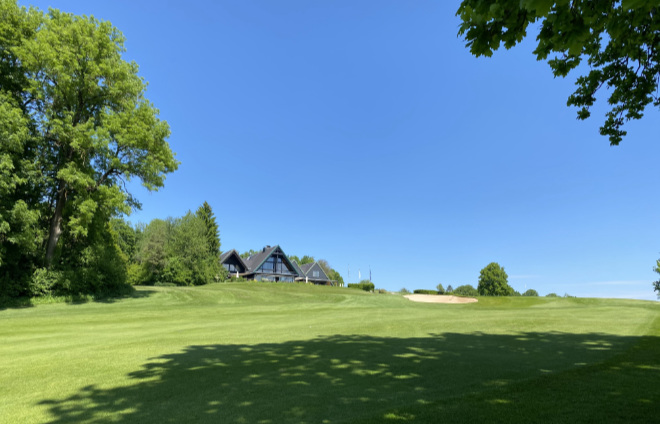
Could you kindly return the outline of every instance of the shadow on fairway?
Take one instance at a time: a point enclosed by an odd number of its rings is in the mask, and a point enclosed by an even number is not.
[[[657,337],[621,337],[599,334],[533,333],[513,335],[462,334],[447,333],[421,338],[391,338],[341,335],[274,344],[189,346],[184,351],[153,358],[140,369],[129,374],[130,383],[121,387],[88,386],[69,398],[41,401],[50,411],[53,423],[93,422],[170,423],[195,422],[251,423],[311,423],[407,421],[413,422],[530,421],[565,407],[573,422],[611,422],[617,418],[611,411],[632,406],[642,413],[657,412],[660,375],[659,341]],[[629,414],[626,421],[636,421]]]

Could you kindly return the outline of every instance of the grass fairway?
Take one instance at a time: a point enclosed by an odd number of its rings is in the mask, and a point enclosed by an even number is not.
[[[449,422],[656,422],[660,416],[660,303],[643,301],[548,298],[481,298],[478,303],[457,305],[413,303],[396,295],[370,294],[348,289],[289,284],[239,283],[187,288],[140,288],[136,296],[107,303],[49,304],[28,308],[0,310],[0,423],[129,422],[133,423],[194,422],[232,423]]]

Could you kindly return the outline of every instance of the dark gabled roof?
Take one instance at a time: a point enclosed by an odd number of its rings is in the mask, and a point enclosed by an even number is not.
[[[313,263],[309,263],[301,265],[300,268],[303,273],[303,275],[306,275],[313,266],[314,266],[315,262]]]
[[[299,270],[299,268],[290,261],[279,245],[273,246],[275,247],[268,246],[264,248],[259,252],[249,257],[245,262],[247,266],[249,272],[255,272],[277,249],[281,252],[284,259],[299,276],[303,275]]]
[[[323,269],[318,263],[319,262],[315,262],[313,263],[305,264],[300,266],[301,270],[302,271],[304,276],[309,278],[311,279],[312,277],[308,275],[311,270],[316,266],[317,268],[322,274],[324,278],[321,277],[321,276],[313,278],[316,280],[331,281]]]
[[[293,261],[292,260],[292,264],[297,274],[301,277],[302,277],[305,275],[302,271],[300,267],[297,262]]]
[[[245,270],[248,270],[248,267],[246,263],[243,259],[235,249],[233,249],[229,251],[222,254],[221,253],[220,262],[222,265],[227,260],[233,255],[237,258],[240,263],[244,266]]]
[[[247,258],[245,261],[249,271],[252,272],[261,266],[265,260],[280,246],[275,246],[273,247],[267,246],[257,253]]]

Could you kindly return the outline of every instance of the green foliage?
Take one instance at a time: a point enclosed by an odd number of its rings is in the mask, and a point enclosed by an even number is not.
[[[221,244],[220,240],[219,229],[215,216],[210,205],[206,201],[197,209],[196,214],[205,224],[207,231],[208,248],[210,253],[219,257]]]
[[[115,234],[118,246],[121,251],[128,259],[132,259],[135,255],[139,237],[141,236],[141,233],[136,230],[130,223],[121,218],[112,218],[110,222],[111,231]]]
[[[549,293],[544,297],[554,298],[559,297],[556,293]]]
[[[448,285],[447,290],[446,288],[446,293],[449,294],[453,292],[454,290],[452,286],[453,285]]]
[[[404,287],[399,290],[399,294],[404,295],[411,294],[411,292],[407,289]]]
[[[468,284],[469,285],[463,285],[459,286],[453,290],[452,294],[457,296],[461,296],[472,297],[479,296],[479,292],[473,286]]]
[[[385,289],[377,289],[376,292],[380,294],[386,294],[389,292]]]
[[[246,259],[251,256],[259,252],[251,249],[247,251],[240,254],[239,256],[244,259]]]
[[[537,37],[538,44],[534,52],[538,60],[547,60],[555,76],[563,77],[579,66],[583,59],[587,59],[589,73],[577,78],[577,89],[569,98],[567,103],[578,108],[577,119],[587,119],[590,115],[590,109],[596,101],[596,94],[602,86],[608,89],[610,109],[600,130],[601,135],[608,136],[611,145],[618,145],[626,133],[622,128],[625,121],[642,118],[646,105],[660,106],[658,79],[660,72],[660,51],[657,47],[660,40],[660,23],[656,1],[591,1],[579,2],[564,0],[463,0],[456,14],[461,18],[459,35],[464,37],[467,46],[475,56],[489,56],[502,45],[508,49],[519,43],[527,36],[528,26],[540,22],[540,31]]]
[[[31,279],[29,287],[31,296],[44,296],[52,294],[56,289],[57,284],[62,278],[61,272],[51,271],[45,268],[40,268],[35,270]]]
[[[134,284],[152,284],[162,280],[161,276],[167,263],[168,252],[167,245],[169,234],[168,222],[158,219],[154,219],[145,227],[141,238],[136,249],[136,260],[142,269],[134,274],[139,278]]]
[[[529,289],[523,293],[522,296],[531,296],[538,297],[539,295],[537,291],[533,289]]]
[[[329,273],[327,274],[330,279],[336,282],[335,284],[339,286],[344,286],[344,281],[342,276],[336,270],[332,269],[331,269]]]
[[[316,262],[313,256],[304,255],[300,260],[299,264],[301,265],[308,264]]]
[[[445,292],[445,290],[442,284],[438,284],[436,287],[438,295],[439,294],[444,294]]]
[[[478,287],[478,293],[483,296],[510,296],[514,294],[514,290],[507,283],[508,276],[502,267],[498,263],[492,262],[480,271]]]
[[[363,290],[369,292],[371,292],[375,290],[375,285],[371,282],[368,280],[363,280],[358,283],[349,283],[347,287],[352,288]]]
[[[654,292],[655,291],[658,295],[659,298],[660,296],[660,280],[658,280],[653,283]],[[652,269],[657,273],[660,274],[660,260],[659,258],[656,262],[656,266]]]
[[[418,294],[428,294],[437,295],[438,293],[439,292],[435,290],[423,289],[415,289],[413,292],[413,293]]]
[[[170,131],[167,123],[158,118],[158,111],[145,97],[146,83],[137,75],[137,64],[123,60],[124,38],[110,23],[99,21],[92,17],[79,17],[52,9],[46,14],[35,9],[20,8],[13,0],[0,0],[0,295],[19,296],[42,294],[53,289],[73,293],[105,293],[125,290],[126,266],[135,242],[122,224],[107,226],[112,218],[128,213],[140,205],[126,190],[126,182],[137,177],[148,190],[156,190],[163,185],[166,174],[175,170],[178,164],[166,141]],[[39,271],[45,264],[53,274],[63,276],[57,284],[49,285],[52,278]]]
[[[227,272],[220,264],[217,253],[209,249],[208,227],[206,221],[198,215],[188,212],[185,216],[175,219],[170,218],[166,221],[156,219],[146,226],[136,249],[136,266],[129,267],[130,271],[129,281],[133,284],[144,284],[169,283],[182,286],[200,285],[227,280]]]

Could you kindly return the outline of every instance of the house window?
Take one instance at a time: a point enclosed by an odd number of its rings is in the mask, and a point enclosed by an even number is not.
[[[262,271],[267,272],[273,272],[275,267],[274,268],[275,258],[271,257],[264,262],[264,263],[262,267]]]
[[[280,253],[275,253],[265,261],[258,271],[266,273],[287,274],[291,275],[293,272],[292,270],[285,261],[284,257]]]
[[[319,271],[313,271],[313,277],[319,277]]]

